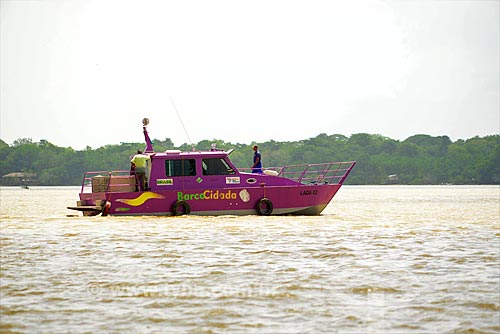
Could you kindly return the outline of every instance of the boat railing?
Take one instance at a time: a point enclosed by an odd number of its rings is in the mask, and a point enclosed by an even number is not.
[[[327,163],[285,166],[282,169],[279,175],[296,181],[303,184],[342,184],[354,166],[356,162],[331,162]]]
[[[134,191],[138,182],[138,178],[135,172],[131,172],[127,170],[120,170],[118,171],[96,171],[84,173],[82,182],[81,193],[111,192],[125,192]]]
[[[268,167],[264,168],[264,174],[287,178],[302,184],[342,184],[356,163],[354,160],[349,162],[335,162],[312,164],[292,165],[281,167]],[[240,169],[240,171],[251,171],[251,169]]]

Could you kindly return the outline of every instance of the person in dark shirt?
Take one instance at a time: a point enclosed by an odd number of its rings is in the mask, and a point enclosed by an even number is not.
[[[258,146],[256,145],[253,146],[254,154],[252,170],[252,173],[262,173],[262,163],[261,154],[258,149]]]

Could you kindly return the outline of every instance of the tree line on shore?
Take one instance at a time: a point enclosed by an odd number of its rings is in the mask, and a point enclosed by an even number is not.
[[[263,143],[236,144],[217,139],[200,141],[195,146],[196,150],[209,150],[214,142],[220,150],[235,149],[230,157],[234,164],[239,168],[249,168],[252,164],[253,156],[252,145],[258,144],[261,152],[264,168],[335,161],[357,161],[357,165],[347,180],[346,184],[385,184],[389,183],[410,184],[500,184],[500,135],[495,135],[452,141],[446,136],[415,135],[401,141],[374,134],[360,133],[349,137],[338,134],[329,135],[323,134],[305,140],[290,142],[279,142],[272,140]],[[29,137],[15,140],[11,146],[0,139],[0,176],[15,172],[36,173],[36,185],[80,185],[85,171],[105,171],[128,170],[130,166],[130,159],[136,151],[144,148],[144,143],[122,143],[115,145],[108,145],[94,149],[75,150],[71,148],[59,147],[45,140],[34,142]],[[192,147],[186,143],[176,148],[170,138],[163,140],[153,140],[155,151],[160,152],[173,149],[191,151]]]

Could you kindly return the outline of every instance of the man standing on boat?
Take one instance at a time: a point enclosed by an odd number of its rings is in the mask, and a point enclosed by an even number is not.
[[[253,146],[254,154],[252,170],[252,173],[262,173],[262,169],[261,154],[258,150],[258,146],[256,145]]]
[[[142,154],[142,151],[138,150],[136,155],[132,158],[131,163],[132,167],[135,168],[135,173],[137,176],[139,185],[138,190],[141,191],[145,190],[146,187],[147,189],[147,184],[145,187],[146,179],[146,173],[148,162],[150,159],[149,155]]]

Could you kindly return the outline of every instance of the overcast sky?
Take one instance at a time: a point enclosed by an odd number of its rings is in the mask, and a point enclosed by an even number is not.
[[[371,133],[401,140],[415,134],[448,135],[453,140],[500,133],[500,68],[499,0],[482,0],[322,1],[254,1],[221,1],[1,0],[0,138],[10,144],[18,138],[44,139],[56,145],[80,149],[124,142],[143,142],[141,119],[149,117],[151,138],[171,138],[176,145],[189,142],[170,99],[174,101],[191,140],[216,139],[241,143],[303,140],[322,133],[335,134]]]

